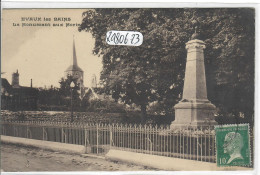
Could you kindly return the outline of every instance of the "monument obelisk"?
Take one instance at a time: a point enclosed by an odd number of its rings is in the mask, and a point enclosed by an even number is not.
[[[185,126],[190,125],[194,126],[211,125],[217,124],[214,118],[214,113],[216,108],[207,98],[207,92],[205,70],[204,59],[204,55],[205,43],[201,40],[199,35],[195,29],[195,33],[192,35],[191,40],[186,43],[187,55],[186,67],[182,100],[174,106],[175,112],[175,120],[171,123],[171,128],[177,126]]]

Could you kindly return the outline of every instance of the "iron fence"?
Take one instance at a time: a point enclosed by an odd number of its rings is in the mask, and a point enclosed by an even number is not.
[[[209,162],[215,162],[215,134],[213,126],[201,127],[195,127],[189,126],[183,127],[169,128],[169,126],[134,125],[112,124],[98,124],[90,123],[86,124],[57,122],[47,122],[31,121],[29,122],[2,122],[2,135],[26,138],[49,141],[73,144],[83,145],[89,148],[89,152],[99,154],[105,153],[111,148],[141,153],[188,159]]]

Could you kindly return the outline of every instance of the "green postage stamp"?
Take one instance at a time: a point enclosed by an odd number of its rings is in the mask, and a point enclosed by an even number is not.
[[[250,143],[249,130],[249,125],[247,124],[236,124],[232,125],[221,125],[215,126],[216,138],[216,156],[217,166],[249,166],[251,163]]]

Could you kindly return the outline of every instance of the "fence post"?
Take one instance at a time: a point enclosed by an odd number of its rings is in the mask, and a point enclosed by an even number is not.
[[[68,138],[66,132],[64,130],[64,142],[67,143],[68,142]]]
[[[45,140],[45,130],[43,126],[43,140]]]
[[[97,155],[99,152],[98,148],[99,146],[99,142],[98,144],[99,140],[99,135],[98,131],[99,127],[97,126],[100,124],[96,124],[96,129],[97,135],[96,139],[97,137],[97,145],[96,143],[97,151]]]
[[[1,134],[0,132],[1,135],[5,135],[4,132],[4,125],[2,123],[1,127],[2,125],[1,130]]]
[[[208,153],[209,157],[209,162],[211,162],[211,149],[212,151],[211,144],[211,126],[209,126],[209,132],[208,139],[209,137],[208,141],[209,139],[209,145],[208,143],[209,147],[208,145],[209,149],[209,155]]]
[[[199,158],[199,135],[198,131],[199,133],[198,128],[196,128],[197,140],[197,145],[196,143],[197,147],[197,162]]]
[[[32,138],[32,135],[28,125],[28,124],[27,122],[27,127],[26,134],[27,138]]]
[[[216,158],[215,145],[215,139],[216,135],[214,134],[216,134],[214,130],[213,129],[212,138],[212,155],[214,156],[213,161],[214,162],[216,162]]]
[[[84,145],[86,148],[87,144],[87,132],[85,126],[84,128]]]
[[[26,123],[26,138],[28,138],[28,123]]]
[[[27,122],[27,128],[26,135],[27,133],[27,138],[32,138],[32,134],[30,129],[29,128],[29,124]]]
[[[202,127],[200,127],[200,138],[201,136],[200,140],[201,144],[200,145],[200,152],[201,150],[200,155],[200,161],[204,160],[203,159],[203,134]]]
[[[112,146],[113,138],[112,127],[110,123],[109,125],[110,137],[110,150]]]
[[[48,140],[48,137],[47,132],[43,126],[43,140]]]
[[[61,142],[64,143],[64,130],[62,126],[61,131]]]
[[[16,130],[15,125],[13,125],[14,131],[14,137],[16,137]]]

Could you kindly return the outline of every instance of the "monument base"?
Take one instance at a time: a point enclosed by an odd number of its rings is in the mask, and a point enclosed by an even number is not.
[[[216,109],[215,105],[213,105],[210,101],[206,100],[183,100],[174,106],[175,112],[175,119],[171,124],[170,128],[185,126],[183,127],[192,126],[205,126],[216,125],[217,123],[214,118],[214,113]]]

